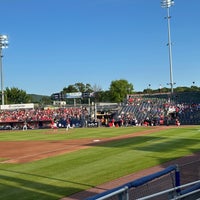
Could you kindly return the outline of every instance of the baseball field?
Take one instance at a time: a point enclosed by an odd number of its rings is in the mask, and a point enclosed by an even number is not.
[[[71,195],[100,185],[117,179],[167,162],[185,156],[200,152],[200,126],[183,126],[179,127],[173,126],[162,126],[158,127],[137,127],[115,128],[77,128],[68,130],[62,129],[52,130],[48,129],[40,130],[16,131],[0,131],[0,199],[5,200],[58,200]]]

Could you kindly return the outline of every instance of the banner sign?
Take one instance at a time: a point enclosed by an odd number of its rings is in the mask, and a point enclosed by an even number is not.
[[[82,98],[82,93],[80,92],[76,92],[74,93],[66,93],[66,98],[74,98],[72,99],[77,98]]]
[[[34,108],[34,104],[33,103],[29,103],[27,104],[17,104],[3,105],[0,106],[1,110],[10,110],[25,109],[33,109]]]

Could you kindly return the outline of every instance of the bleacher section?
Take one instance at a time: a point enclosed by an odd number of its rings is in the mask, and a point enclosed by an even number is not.
[[[129,95],[125,104],[121,109],[118,114],[119,118],[123,118],[124,121],[136,120],[139,125],[156,125],[163,124],[167,125],[174,124],[178,121],[183,125],[195,125],[200,124],[200,92],[185,92],[181,93],[175,93],[172,95],[169,93],[160,94],[162,93],[152,94],[139,94]]]

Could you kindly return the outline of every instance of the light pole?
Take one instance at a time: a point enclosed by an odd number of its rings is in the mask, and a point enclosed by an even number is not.
[[[4,93],[3,78],[3,74],[2,59],[3,55],[2,54],[2,49],[7,48],[8,46],[8,36],[6,35],[0,35],[0,65],[1,81],[1,89],[2,101],[2,105],[4,105]]]
[[[172,59],[172,47],[171,38],[170,23],[170,17],[171,19],[170,12],[170,7],[174,5],[174,0],[161,0],[161,6],[162,8],[166,8],[167,10],[167,16],[168,32],[168,42],[169,52],[169,56],[170,72],[170,83],[169,83],[171,87],[171,93],[173,93],[173,84],[174,86],[173,78],[173,74]]]

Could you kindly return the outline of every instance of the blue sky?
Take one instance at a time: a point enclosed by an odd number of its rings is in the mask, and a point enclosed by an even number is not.
[[[170,81],[168,51],[167,22],[164,18],[167,10],[160,7],[160,0],[44,0],[1,0],[0,23],[0,34],[7,34],[9,37],[9,48],[3,50],[3,65],[4,87],[15,87],[24,90],[28,93],[48,95],[60,91],[65,87],[78,82],[87,83],[98,86],[105,90],[109,89],[111,81],[115,80],[124,79],[133,84],[135,91],[143,91],[150,83],[152,89],[157,89],[161,85],[167,88]],[[170,9],[171,15],[171,30],[173,62],[173,78],[176,83],[175,87],[180,86],[186,86],[190,87],[194,80],[196,86],[200,87],[200,82],[199,78],[200,72],[200,28],[199,24],[200,14],[200,0],[175,0],[175,5]]]

